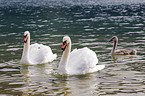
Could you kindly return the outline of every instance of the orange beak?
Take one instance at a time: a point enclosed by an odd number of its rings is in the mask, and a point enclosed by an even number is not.
[[[66,41],[64,41],[61,49],[64,51],[67,45]]]
[[[28,42],[27,41],[27,36],[25,36],[24,39],[24,43]]]

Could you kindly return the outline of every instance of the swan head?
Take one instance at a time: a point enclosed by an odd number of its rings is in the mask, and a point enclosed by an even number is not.
[[[65,36],[63,37],[63,41],[62,48],[61,48],[64,52],[66,48],[71,42],[71,40],[69,36]]]
[[[27,43],[28,38],[30,35],[29,31],[25,31],[24,34],[24,43]]]
[[[118,40],[117,36],[113,36],[109,41],[109,42],[113,41],[114,42],[118,41]]]

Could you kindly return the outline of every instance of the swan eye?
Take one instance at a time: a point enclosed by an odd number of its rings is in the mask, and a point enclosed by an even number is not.
[[[68,42],[66,41],[64,41],[63,44],[64,45]]]
[[[28,37],[26,36],[28,35],[24,35],[24,38]]]

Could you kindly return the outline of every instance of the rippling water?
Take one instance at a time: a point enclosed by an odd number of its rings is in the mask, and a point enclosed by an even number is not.
[[[79,0],[43,0],[41,3],[40,0],[33,1],[35,0],[22,0],[4,0],[0,0],[0,58],[0,95],[25,95],[23,96],[32,95],[41,95],[82,96],[121,96],[125,95],[130,96],[145,96],[145,53],[144,51],[145,47],[144,42],[145,44],[145,31],[145,7],[144,0],[101,0],[83,0],[85,1]],[[62,54],[61,47],[62,41],[62,37],[65,35],[69,35],[72,40],[72,49],[85,47],[89,47],[91,49],[96,52],[99,60],[99,64],[104,64],[106,65],[105,69],[95,73],[78,76],[61,77],[56,74],[58,65]],[[52,48],[54,53],[57,53],[58,57],[56,60],[50,63],[33,66],[21,66],[19,62],[21,58],[23,46],[23,32],[27,30],[31,31],[31,43],[40,43],[48,45]],[[113,44],[107,41],[113,36],[118,36],[119,40],[118,48],[135,49],[139,52],[134,56],[119,56],[111,57],[110,53],[113,45]]]

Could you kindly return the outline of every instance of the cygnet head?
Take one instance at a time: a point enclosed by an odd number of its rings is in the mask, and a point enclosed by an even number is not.
[[[109,42],[114,41],[112,42],[118,41],[118,40],[117,36],[113,36],[109,41]]]
[[[28,38],[30,35],[29,31],[25,31],[24,34],[24,43],[27,43]]]
[[[61,48],[64,52],[66,48],[71,42],[71,40],[69,36],[65,36],[63,37],[63,41],[62,48]]]

